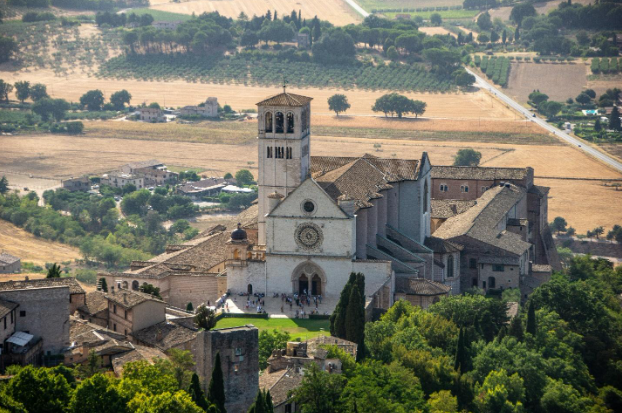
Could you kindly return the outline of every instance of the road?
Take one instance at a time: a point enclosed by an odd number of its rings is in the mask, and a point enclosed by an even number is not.
[[[622,163],[611,157],[586,144],[582,141],[574,137],[551,125],[543,119],[536,116],[530,111],[506,95],[490,83],[467,68],[466,70],[476,78],[476,84],[480,87],[491,92],[500,100],[543,128],[547,130],[576,148],[610,166],[620,172],[622,172]]]
[[[345,0],[352,8],[364,17],[364,18],[369,16],[369,13],[367,12],[353,0]]]

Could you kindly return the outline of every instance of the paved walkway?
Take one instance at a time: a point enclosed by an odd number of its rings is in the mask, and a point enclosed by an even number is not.
[[[263,310],[269,314],[274,318],[296,318],[296,311],[304,310],[307,315],[316,309],[312,299],[310,305],[305,304],[302,308],[297,306],[294,300],[291,306],[280,298],[268,297],[261,299],[264,301]],[[242,314],[240,313],[257,314],[257,297],[250,297],[250,300],[255,300],[255,304],[251,303],[250,307],[246,308],[247,301],[249,297],[236,295],[231,295],[226,302],[228,306],[228,312]],[[317,308],[319,314],[331,314],[337,304],[338,298],[334,299],[329,299],[323,298],[321,303],[318,303]]]

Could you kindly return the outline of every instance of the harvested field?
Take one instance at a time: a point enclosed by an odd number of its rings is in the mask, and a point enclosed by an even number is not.
[[[457,35],[442,27],[421,27],[417,30],[431,36],[434,35],[445,35],[449,34],[455,37],[457,37]]]
[[[562,215],[580,232],[602,225],[608,229],[620,222],[619,205],[622,200],[622,191],[601,187],[599,181],[571,180],[565,178],[620,179],[621,175],[571,147],[563,145],[523,145],[475,142],[462,142],[452,141],[450,136],[446,141],[425,141],[413,139],[387,139],[355,138],[313,135],[312,155],[330,155],[359,156],[367,152],[384,157],[419,158],[424,150],[428,153],[434,165],[452,164],[454,154],[461,148],[470,147],[481,152],[483,166],[533,167],[537,177],[556,177],[565,179],[544,180],[538,179],[538,184],[552,186],[550,205],[553,214]],[[99,173],[111,170],[127,162],[156,158],[170,165],[189,166],[205,169],[205,175],[220,175],[246,167],[256,175],[256,162],[257,152],[254,139],[249,139],[248,143],[234,144],[212,144],[189,142],[147,142],[143,140],[103,138],[73,137],[54,135],[3,137],[3,142],[9,150],[3,162],[41,176],[61,177],[69,175],[76,176],[86,173]],[[46,158],[23,165],[19,159],[27,159],[33,151],[45,153]],[[373,146],[380,143],[380,149]],[[0,169],[8,169],[1,164]]]
[[[68,245],[39,238],[24,230],[6,221],[0,219],[0,250],[21,258],[22,262],[32,262],[42,266],[47,262],[56,262],[69,261],[82,258],[77,248]]]
[[[75,74],[68,78],[56,77],[52,71],[43,70],[26,73],[1,73],[3,79],[13,84],[21,79],[46,84],[50,96],[76,101],[88,90],[100,89],[107,98],[115,91],[126,88],[132,95],[132,104],[155,102],[169,106],[181,106],[197,104],[203,101],[209,96],[217,96],[221,105],[229,104],[236,110],[252,108],[265,97],[279,93],[280,89],[271,87],[246,87],[242,85],[202,84],[187,83],[183,81],[165,82],[156,82],[126,81],[91,78],[85,75]],[[458,119],[515,119],[515,113],[483,91],[467,93],[403,93],[410,98],[422,100],[428,103],[425,117],[436,117]],[[297,89],[291,88],[291,93],[298,93],[313,97],[312,108],[315,114],[329,113],[327,99],[335,93],[343,93],[350,98],[351,108],[348,114],[373,114],[371,108],[376,99],[388,91],[346,91],[335,89],[321,89],[315,88]]]
[[[525,103],[528,101],[528,96],[533,90],[538,89],[549,96],[551,100],[564,101],[570,97],[575,98],[587,85],[587,75],[590,67],[582,62],[570,64],[542,63],[512,63],[508,82],[508,86],[505,93],[509,96],[520,102]]]
[[[412,0],[355,0],[363,9],[370,13],[374,9],[384,9],[407,8],[414,8],[450,6],[455,6],[464,4],[461,0],[419,0],[415,2]]]
[[[509,21],[512,8],[511,6],[509,7],[502,7],[495,9],[488,10],[490,15],[492,19],[499,18],[503,21]],[[559,2],[555,1],[546,2],[536,3],[533,4],[536,10],[537,14],[546,14],[550,11],[557,8],[559,6]],[[595,3],[591,0],[574,0],[573,3],[587,5],[585,4]]]
[[[208,13],[216,11],[227,17],[237,18],[242,11],[250,18],[254,15],[264,15],[269,9],[273,14],[275,10],[280,16],[289,15],[292,10],[300,10],[303,18],[310,19],[317,15],[320,19],[329,21],[338,26],[359,22],[363,19],[343,0],[250,0],[192,0],[175,2],[156,0],[151,2],[151,9],[184,14],[194,14]]]
[[[622,88],[622,73],[617,74],[604,74],[594,75],[590,76],[587,84],[587,88],[593,89],[596,93],[598,97],[608,89],[615,88]]]

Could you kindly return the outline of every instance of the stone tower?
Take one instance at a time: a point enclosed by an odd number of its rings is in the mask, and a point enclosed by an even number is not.
[[[269,213],[271,204],[268,196],[274,192],[287,196],[308,176],[310,167],[310,104],[312,98],[285,92],[285,87],[283,93],[268,98],[258,103],[258,184],[259,188],[258,201],[258,243],[265,246],[266,238],[265,215]]]

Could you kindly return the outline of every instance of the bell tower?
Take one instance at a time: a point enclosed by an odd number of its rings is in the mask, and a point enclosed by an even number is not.
[[[301,184],[304,179],[308,176],[310,168],[310,106],[311,98],[286,92],[287,87],[283,86],[283,93],[270,97],[258,103],[258,185],[259,189],[258,198],[258,245],[265,245],[266,239],[265,215],[271,212],[269,195],[275,192],[286,196]]]

